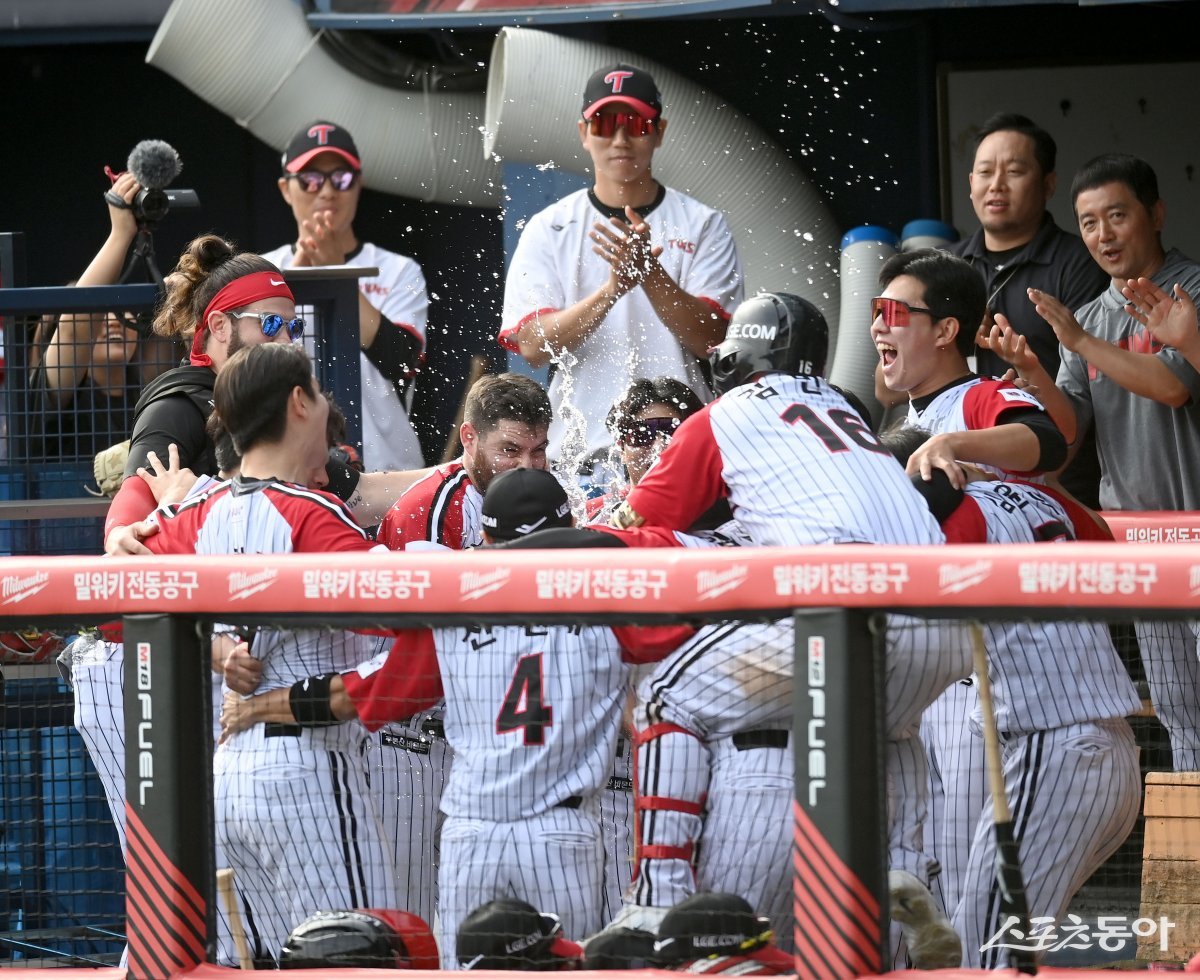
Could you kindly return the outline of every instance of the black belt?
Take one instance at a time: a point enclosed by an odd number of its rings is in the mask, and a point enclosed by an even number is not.
[[[790,735],[790,731],[778,729],[776,730],[752,730],[735,733],[732,737],[732,742],[738,751],[761,748],[773,748],[782,749],[788,746]]]
[[[444,721],[434,718],[427,718],[420,724],[420,731],[424,734],[433,738],[445,740]]]
[[[263,730],[264,738],[285,737],[299,737],[302,733],[302,727],[298,725],[292,725],[277,723],[263,723]]]
[[[572,796],[563,800],[556,804],[557,807],[569,809],[579,809],[583,802],[583,798],[580,796]]]

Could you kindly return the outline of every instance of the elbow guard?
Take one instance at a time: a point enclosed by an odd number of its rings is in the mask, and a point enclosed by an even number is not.
[[[340,720],[333,715],[330,699],[330,688],[332,680],[336,675],[331,673],[306,678],[296,682],[291,687],[289,693],[289,704],[296,723],[303,727],[325,727],[340,724]]]

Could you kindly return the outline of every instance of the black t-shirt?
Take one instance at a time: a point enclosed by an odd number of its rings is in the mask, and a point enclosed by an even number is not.
[[[129,437],[133,425],[136,378],[131,370],[127,373],[125,390],[112,397],[96,387],[87,375],[77,388],[70,402],[61,404],[51,397],[46,385],[44,372],[39,370],[34,376],[35,402],[40,421],[39,434],[34,437],[32,448],[34,457],[49,461],[91,461],[97,453]]]
[[[148,466],[147,453],[153,450],[164,463],[168,458],[168,446],[175,442],[179,451],[180,465],[198,473],[217,474],[214,448],[205,431],[205,424],[212,409],[212,391],[216,374],[209,368],[184,364],[157,377],[145,387],[135,407],[130,451],[123,474],[127,477],[135,474],[138,467]]]

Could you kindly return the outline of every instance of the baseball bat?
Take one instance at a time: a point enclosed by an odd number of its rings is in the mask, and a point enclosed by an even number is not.
[[[254,963],[247,940],[243,922],[237,903],[233,885],[234,870],[230,868],[217,869],[216,880],[219,894],[228,919],[241,970],[254,970]]]
[[[1030,930],[1028,906],[1018,848],[1013,836],[1012,818],[1007,799],[996,719],[994,711],[986,650],[982,629],[978,623],[972,623],[970,627],[973,649],[973,661],[981,710],[986,766],[993,806],[993,827],[996,844],[996,879],[1000,892],[1000,911],[1002,916],[1016,916],[1021,934],[1028,937]],[[1009,966],[1023,974],[1037,974],[1037,966],[1032,950],[1009,948]]]

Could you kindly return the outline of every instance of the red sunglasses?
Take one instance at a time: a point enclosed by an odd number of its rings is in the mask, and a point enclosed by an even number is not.
[[[888,328],[898,327],[905,327],[910,325],[910,317],[912,313],[928,314],[935,320],[941,318],[930,309],[912,306],[901,300],[882,297],[876,297],[871,300],[871,322],[880,317]]]
[[[588,120],[589,128],[591,135],[603,138],[612,138],[619,127],[624,127],[628,136],[632,138],[642,137],[657,130],[657,120],[649,119],[634,112],[624,112],[604,113],[598,112]]]

